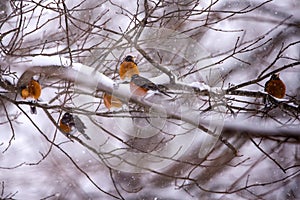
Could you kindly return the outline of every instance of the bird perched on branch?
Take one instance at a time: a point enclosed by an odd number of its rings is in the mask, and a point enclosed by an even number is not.
[[[90,140],[90,137],[86,134],[85,133],[86,126],[84,124],[80,119],[78,116],[74,116],[68,112],[66,112],[60,120],[59,125],[61,131],[67,134],[73,134],[77,131],[81,133],[86,139]]]
[[[121,62],[119,72],[120,78],[121,80],[128,81],[131,79],[132,75],[137,74],[139,74],[139,70],[137,65],[134,61],[134,57],[130,55],[129,55],[127,56],[126,56],[122,63]],[[118,108],[122,107],[123,104],[122,103],[119,99],[109,94],[105,93],[104,94],[103,96],[104,104],[109,111],[112,108]]]
[[[20,89],[21,89],[20,93],[22,98],[24,99],[31,98],[33,99],[33,103],[36,103],[41,94],[42,90],[42,88],[38,80],[36,80],[33,78],[31,78],[27,85],[22,85]],[[36,107],[32,105],[30,108],[32,114],[37,114]]]
[[[131,78],[130,85],[130,89],[132,93],[138,96],[145,96],[148,91],[150,90],[154,91],[158,91],[163,94],[167,96],[171,97],[170,95],[165,92],[162,88],[146,78],[143,77],[138,75],[139,74],[134,74]]]
[[[137,65],[134,61],[134,57],[130,55],[126,56],[122,63],[120,65],[119,73],[121,81],[122,80],[127,80],[129,81],[134,74],[139,74],[139,70]]]
[[[273,96],[277,98],[284,98],[286,91],[286,87],[282,80],[279,77],[279,73],[277,74],[273,74],[270,79],[270,80],[267,81],[265,85],[265,90],[268,94]]]

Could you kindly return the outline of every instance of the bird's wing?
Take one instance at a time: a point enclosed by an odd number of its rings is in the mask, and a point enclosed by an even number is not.
[[[135,82],[134,82],[137,86],[151,90],[158,90],[158,89],[157,85],[152,82],[149,80],[143,77],[140,77],[136,78]]]
[[[85,133],[86,126],[84,124],[78,116],[74,116],[74,125],[79,132],[81,133]]]
[[[75,127],[79,133],[80,132],[87,140],[91,140],[91,138],[86,134],[85,133],[86,126],[84,124],[78,116],[74,116],[74,119]]]

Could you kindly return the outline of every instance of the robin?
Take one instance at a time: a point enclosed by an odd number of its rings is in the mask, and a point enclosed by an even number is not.
[[[103,96],[104,104],[109,111],[112,107],[117,108],[123,107],[122,106],[123,104],[122,103],[119,99],[114,96],[110,95],[111,94],[104,93]]]
[[[31,79],[27,85],[21,87],[21,96],[23,99],[32,98],[34,99],[33,103],[36,103],[41,94],[42,88],[38,80],[31,78]],[[30,106],[31,113],[33,114],[37,114],[36,107],[34,106]]]
[[[167,96],[171,97],[170,95],[165,92],[162,88],[149,80],[143,77],[138,75],[139,74],[135,74],[133,75],[132,75],[130,83],[130,89],[132,93],[138,96],[145,96],[148,91],[148,90],[157,91],[161,92],[162,93]]]
[[[21,87],[21,95],[23,99],[29,98],[30,97],[36,100],[40,97],[42,88],[38,80],[34,80],[33,77],[28,84],[28,85]]]
[[[139,74],[139,70],[137,65],[134,61],[134,57],[130,55],[127,55],[124,60],[121,64],[120,66],[119,73],[121,80],[130,80],[133,74]]]
[[[134,57],[130,55],[127,55],[123,61],[120,66],[119,73],[121,80],[130,80],[133,74],[139,74],[139,70],[137,65],[134,61]],[[103,98],[105,107],[110,110],[113,107],[118,108],[122,107],[123,104],[122,103],[119,99],[109,94],[105,93],[104,92]]]
[[[267,81],[265,85],[265,90],[268,94],[273,96],[277,98],[284,98],[286,90],[286,87],[282,80],[279,77],[279,73],[277,74],[273,74],[270,79],[270,80]]]
[[[81,133],[86,139],[90,140],[90,137],[87,135],[85,133],[86,126],[84,124],[80,119],[78,116],[74,116],[71,114],[67,112],[66,112],[61,119],[59,123],[59,128],[60,126],[61,131],[67,134],[73,134],[77,131]]]

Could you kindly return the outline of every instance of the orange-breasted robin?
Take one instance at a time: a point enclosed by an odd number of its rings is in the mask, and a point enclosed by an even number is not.
[[[286,87],[282,80],[279,77],[279,73],[277,74],[273,74],[270,79],[270,80],[267,81],[265,85],[265,90],[268,94],[273,96],[277,98],[284,98],[286,90]]]
[[[104,105],[105,105],[108,110],[109,110],[114,107],[114,108],[118,108],[122,107],[123,103],[117,98],[116,97],[106,93],[104,93],[103,96]]]
[[[30,97],[36,100],[40,97],[42,88],[39,82],[40,81],[35,80],[32,78],[28,84],[24,86],[21,87],[21,95],[23,99],[29,98]]]
[[[127,55],[122,63],[121,63],[119,71],[120,79],[123,80],[127,80],[129,81],[134,74],[139,74],[139,70],[137,65],[134,61],[134,57],[130,55],[128,55],[128,57]]]
[[[131,78],[130,85],[130,89],[132,93],[138,96],[145,96],[148,90],[157,91],[161,92],[162,93],[167,96],[172,97],[164,91],[162,90],[163,89],[151,81],[143,77],[138,75],[139,74],[134,74]]]
[[[86,126],[84,124],[80,119],[78,116],[74,116],[68,112],[66,112],[60,120],[59,125],[61,131],[67,134],[73,134],[77,131],[81,133],[86,139],[90,140],[90,137],[87,135],[85,133]]]
[[[40,96],[41,94],[42,88],[38,80],[31,78],[31,79],[28,84],[21,87],[21,91],[20,93],[22,98],[24,99],[31,98],[35,100],[32,102],[36,102]],[[36,108],[35,106],[30,106],[30,109],[32,114],[36,114],[37,113]]]

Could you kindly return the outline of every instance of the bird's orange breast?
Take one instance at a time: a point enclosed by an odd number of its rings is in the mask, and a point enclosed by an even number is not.
[[[271,80],[267,82],[265,90],[267,93],[277,98],[284,98],[286,91],[286,87],[284,83],[280,80]]]
[[[133,95],[141,96],[145,96],[147,93],[148,89],[140,87],[141,86],[138,86],[132,82],[130,82],[130,89],[131,93],[135,94]]]
[[[60,120],[60,125],[59,125],[61,130],[65,133],[70,133],[71,131],[71,127],[65,124],[63,124]]]
[[[42,88],[41,87],[41,86],[38,81],[34,80],[31,80],[26,87],[24,87],[21,91],[21,95],[23,99],[29,98],[30,97],[35,99],[36,100],[40,97]]]
[[[125,61],[121,63],[119,71],[120,78],[123,80],[127,78],[127,79],[131,79],[132,75],[137,74],[139,74],[139,70],[137,66],[134,62],[129,62]]]
[[[28,90],[31,97],[37,100],[40,97],[42,88],[41,89],[41,85],[36,81],[34,80],[31,80],[28,86]]]
[[[30,96],[29,92],[27,88],[25,88],[21,90],[21,95],[23,99],[25,99],[29,97]]]
[[[122,107],[123,104],[122,103],[119,99],[113,96],[106,93],[105,92],[103,96],[104,104],[106,107],[107,108],[109,109],[113,107],[118,108]]]

